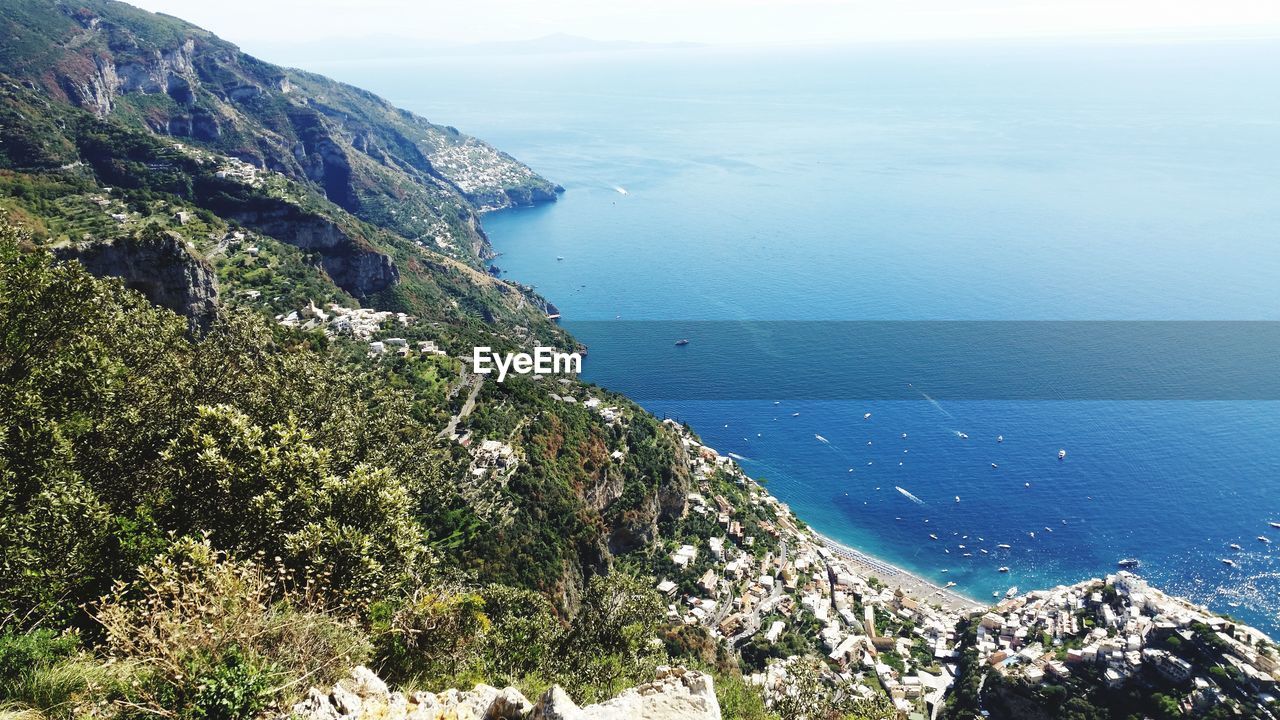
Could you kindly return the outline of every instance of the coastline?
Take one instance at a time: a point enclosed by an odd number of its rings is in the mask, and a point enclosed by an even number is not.
[[[946,610],[964,614],[987,609],[992,605],[964,595],[951,589],[940,586],[918,575],[879,558],[837,541],[809,526],[809,531],[819,544],[844,560],[868,577],[874,577],[889,587],[901,589],[905,593],[918,599],[938,604]]]

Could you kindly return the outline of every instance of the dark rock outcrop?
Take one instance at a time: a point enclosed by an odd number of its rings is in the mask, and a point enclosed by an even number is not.
[[[205,261],[195,256],[185,241],[174,232],[146,232],[138,238],[121,238],[113,241],[70,245],[59,248],[55,251],[59,259],[77,259],[90,273],[100,277],[120,277],[127,286],[140,292],[155,304],[170,309],[190,319],[194,327],[207,329],[217,315],[219,295],[214,272]]]

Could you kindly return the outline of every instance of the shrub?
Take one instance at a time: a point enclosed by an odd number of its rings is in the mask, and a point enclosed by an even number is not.
[[[319,606],[313,584],[298,582],[291,572],[279,566],[271,570],[256,562],[238,561],[213,550],[208,542],[182,538],[168,552],[140,571],[137,582],[119,585],[113,595],[104,599],[96,617],[106,630],[105,652],[112,658],[135,662],[146,668],[123,703],[143,711],[167,714],[166,709],[191,708],[192,718],[245,718],[268,706],[285,706],[307,688],[306,684],[327,685],[368,655],[368,643],[353,624]]]

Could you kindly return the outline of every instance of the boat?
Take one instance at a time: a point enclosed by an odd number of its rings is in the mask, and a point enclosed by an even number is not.
[[[989,554],[989,551],[984,548],[982,549],[980,549],[979,552],[985,555],[985,554]]]
[[[1002,443],[1004,440],[1003,435],[998,435],[996,439],[997,443]]]
[[[991,468],[995,469],[999,467],[998,466],[996,463],[992,462],[991,464],[990,462]]]
[[[1260,535],[1261,536],[1257,536],[1257,540],[1264,543],[1270,543],[1271,541],[1268,537]]]
[[[932,533],[928,536],[933,540],[938,540],[938,538],[936,534],[932,534]]]
[[[690,341],[687,339],[680,339],[675,342],[676,347],[677,346],[683,346],[688,345]]]
[[[957,583],[953,581],[950,581],[945,584],[944,588],[948,589],[957,585]]]
[[[1061,460],[1065,459],[1067,453],[1066,453],[1065,449],[1060,449],[1058,452],[1058,459]]]
[[[557,256],[557,261],[562,261],[565,259],[564,256]]]
[[[1118,561],[1117,566],[1124,568],[1135,568],[1141,565],[1140,560],[1133,558],[1125,558]]]
[[[1235,551],[1240,551],[1243,549],[1240,545],[1235,543],[1231,543],[1230,545],[1229,543],[1229,548]]]
[[[864,420],[870,419],[872,415],[870,412],[864,414]]]
[[[1012,586],[1006,591],[1005,598],[1012,598],[1018,594],[1018,590],[1017,586]]]
[[[821,442],[825,443],[829,443],[829,441],[823,436],[819,434],[815,434],[814,438]]]
[[[1006,566],[1002,566],[997,570],[1002,573],[1007,573],[1011,570]]]
[[[1232,567],[1236,567],[1237,563],[1233,560],[1228,558],[1225,558],[1220,561],[1225,565]]]
[[[1280,522],[1273,522],[1275,521],[1267,523],[1272,527],[1275,528],[1280,529]]]
[[[792,417],[797,417],[801,414],[798,412],[796,412],[792,414]]]
[[[908,437],[908,434],[904,432],[901,436],[904,440],[905,439]]]
[[[972,557],[972,553],[968,552],[966,552],[961,555],[964,557]]]
[[[993,591],[992,593],[992,597],[994,598],[998,598],[999,596],[999,592],[997,591]]]
[[[997,547],[999,549],[1011,549],[1011,545],[1007,544],[998,544]]]
[[[960,439],[968,439],[969,437],[966,433],[962,432],[958,432],[957,435]]]
[[[954,497],[956,503],[958,503],[960,502],[960,498],[958,495]]]

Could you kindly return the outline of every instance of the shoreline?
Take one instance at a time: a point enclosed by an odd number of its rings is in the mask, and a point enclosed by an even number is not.
[[[833,539],[809,526],[809,531],[819,544],[867,576],[875,578],[889,587],[902,589],[905,593],[920,600],[938,604],[948,611],[968,613],[987,609],[993,605],[936,584],[915,573]],[[797,519],[804,520],[793,513]]]

